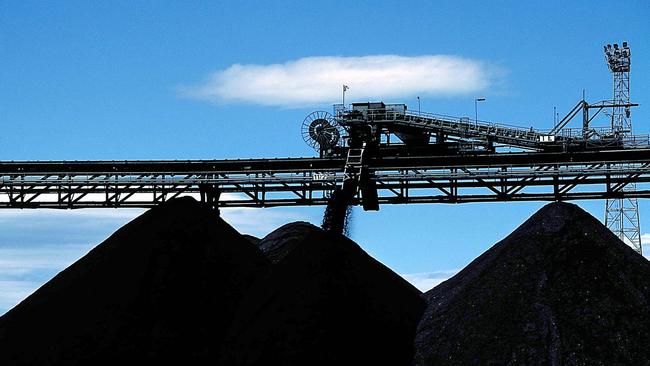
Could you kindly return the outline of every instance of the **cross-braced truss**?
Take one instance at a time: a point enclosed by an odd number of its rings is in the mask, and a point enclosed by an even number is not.
[[[223,207],[258,207],[324,205],[333,189],[342,183],[345,163],[344,158],[292,158],[284,159],[162,161],[146,161],[0,162],[0,208],[76,208],[99,207],[151,207],[175,197],[200,194],[207,186],[217,189],[222,196],[216,205]],[[621,150],[561,153],[503,153],[483,155],[449,156],[397,157],[370,159],[367,166],[371,181],[376,184],[378,204],[417,203],[455,203],[501,201],[564,200],[650,197],[650,190],[643,186],[650,181],[650,148]],[[358,192],[352,204],[362,204],[365,198]],[[635,183],[636,191],[626,188]]]

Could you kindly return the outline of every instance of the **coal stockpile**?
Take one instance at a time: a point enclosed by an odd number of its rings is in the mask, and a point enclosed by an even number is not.
[[[416,341],[415,365],[650,365],[650,263],[622,242],[596,219],[575,205],[564,203],[552,203],[541,209],[511,234],[480,256],[455,276],[425,294],[428,307],[419,326]]]
[[[303,243],[307,237],[320,231],[317,227],[307,222],[300,221],[287,224],[275,230],[262,239],[257,242],[258,246],[270,261],[275,264],[279,263],[297,247]]]
[[[256,286],[243,303],[227,344],[223,364],[232,365],[409,365],[412,359],[415,330],[425,306],[419,291],[396,274],[369,256],[356,244],[342,235],[334,234],[305,223],[295,223],[284,226],[260,241],[261,247],[274,263],[270,276]]]
[[[0,365],[104,365],[127,364],[238,365],[320,365],[375,364],[408,365],[413,358],[413,338],[425,305],[418,290],[368,255],[357,245],[343,236],[328,232],[303,221],[285,225],[262,239],[240,234],[222,220],[210,206],[185,198],[170,201],[130,222],[78,261],[63,271],[0,319]]]
[[[269,264],[259,249],[218,217],[217,213],[190,198],[170,201],[145,213],[122,228],[82,258],[47,283],[0,319],[0,365],[63,365],[176,364],[180,365],[211,364],[219,357],[220,348],[240,299],[254,280],[263,276]]]

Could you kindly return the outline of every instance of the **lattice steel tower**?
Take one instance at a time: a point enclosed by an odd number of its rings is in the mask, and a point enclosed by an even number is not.
[[[622,48],[616,44],[612,45],[608,44],[604,48],[605,55],[608,67],[613,76],[613,93],[611,121],[611,129],[625,142],[627,137],[632,135],[632,123],[630,111],[630,67],[631,53],[627,43],[623,41]],[[640,253],[642,253],[638,204],[638,200],[634,198],[607,199],[605,214],[605,224],[611,230],[623,241]],[[624,192],[636,191],[636,183],[629,183],[623,188]]]

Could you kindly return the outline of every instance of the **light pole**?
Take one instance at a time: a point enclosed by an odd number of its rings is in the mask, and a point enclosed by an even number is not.
[[[420,97],[418,96],[417,95],[418,105],[418,115],[421,115],[420,101]]]
[[[486,100],[486,98],[482,97],[478,98],[475,98],[475,126],[479,125],[478,124],[478,102],[482,102]]]
[[[344,111],[345,109],[345,93],[347,89],[348,91],[349,87],[348,86],[343,84],[343,104],[342,102],[343,106]]]

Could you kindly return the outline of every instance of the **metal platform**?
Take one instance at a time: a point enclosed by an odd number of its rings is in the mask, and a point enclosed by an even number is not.
[[[58,208],[67,209],[97,207],[151,207],[175,197],[217,191],[222,195],[216,204],[220,207],[259,207],[324,205],[333,189],[342,183],[346,158],[306,158],[227,160],[115,161],[0,161],[0,208]],[[504,153],[437,156],[375,157],[365,162],[370,181],[377,187],[377,204],[450,203],[505,201],[598,199],[631,197],[650,197],[650,191],[646,185],[650,180],[650,149],[625,149],[618,150],[567,152]],[[365,204],[361,190],[353,200],[353,204]],[[630,183],[637,183],[637,191],[625,190]]]
[[[542,130],[479,120],[472,120],[467,117],[456,117],[417,111],[408,111],[405,104],[363,103],[354,103],[352,110],[340,105],[335,106],[335,113],[338,123],[349,128],[359,125],[368,125],[380,130],[410,132],[420,135],[442,136],[466,143],[472,142],[485,147],[499,145],[514,147],[530,151],[569,151],[614,149],[631,148],[650,148],[650,140],[648,135],[639,135],[623,134],[619,130],[606,127],[591,127],[590,122],[604,109],[639,106],[628,101],[624,103],[614,103],[603,101],[591,105],[582,99],[552,130]],[[566,128],[566,125],[577,115],[582,115],[582,128]],[[596,113],[589,113],[592,109]]]

